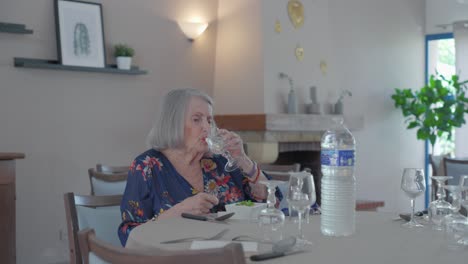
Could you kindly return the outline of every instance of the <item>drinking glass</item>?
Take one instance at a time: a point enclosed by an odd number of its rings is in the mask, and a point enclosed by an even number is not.
[[[401,188],[410,199],[412,208],[410,221],[402,225],[403,227],[411,228],[424,227],[414,219],[415,204],[415,198],[421,195],[425,190],[425,186],[424,173],[422,169],[416,168],[405,168],[403,172],[401,183]]]
[[[316,199],[316,195],[314,182],[313,175],[306,171],[302,172],[290,172],[289,174],[290,176],[288,186],[288,191],[283,195],[287,196],[293,187],[293,190],[298,184],[298,179],[301,178],[302,180],[302,187],[301,191],[311,197],[310,201],[311,203],[308,208],[304,210],[303,217],[307,224],[310,222],[310,210],[311,206],[315,203]],[[297,214],[296,210],[289,205],[288,211],[291,218]]]
[[[446,190],[450,192],[450,196],[452,197],[452,203],[450,209],[452,210],[451,213],[446,216],[445,217],[444,221],[451,221],[459,219],[460,220],[465,220],[466,218],[460,212],[461,207],[462,189],[462,185],[445,185],[442,187]]]
[[[225,166],[225,171],[230,172],[235,170],[238,169],[237,162],[237,160],[233,158],[229,151],[226,148],[225,143],[223,137],[219,134],[218,129],[214,121],[211,122],[210,130],[206,139],[206,141],[210,150],[213,154],[218,154],[224,156],[227,160],[227,162]]]
[[[429,219],[432,224],[432,229],[437,230],[443,230],[443,222],[444,218],[452,212],[452,206],[449,202],[445,201],[446,195],[445,189],[443,187],[443,182],[453,178],[452,176],[432,176],[431,179],[437,180],[437,192],[436,194],[437,200],[430,202],[428,210]]]
[[[468,244],[468,218],[460,215],[462,217],[446,217],[445,228],[445,235],[447,243],[448,248],[454,250],[464,249]],[[460,180],[459,188],[455,188],[460,191],[459,201],[461,205],[468,211],[468,187],[463,183],[468,183],[468,176],[462,176]]]
[[[276,202],[276,198],[275,194],[276,188],[282,181],[268,180],[263,180],[258,182],[264,185],[268,188],[267,208],[261,210],[258,215],[258,223],[263,233],[265,241],[278,241],[282,239],[282,228],[284,225],[285,220],[285,216],[283,212],[275,207]]]
[[[297,237],[297,243],[302,244],[311,244],[311,242],[306,239],[303,234],[302,228],[303,214],[309,212],[311,206],[316,200],[315,187],[313,183],[313,178],[311,174],[307,172],[303,171],[303,172],[294,173],[290,173],[290,179],[287,197],[287,200],[290,207],[298,212],[298,226],[299,234]],[[307,182],[307,184],[303,183]]]

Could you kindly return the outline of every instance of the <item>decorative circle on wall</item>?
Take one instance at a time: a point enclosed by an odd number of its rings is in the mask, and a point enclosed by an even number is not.
[[[302,61],[304,57],[304,50],[301,46],[297,45],[297,47],[295,49],[295,55],[298,61]]]
[[[277,19],[275,22],[275,32],[280,33],[281,33],[282,29],[280,21]]]
[[[323,75],[326,75],[327,71],[327,64],[325,60],[321,60],[320,63],[320,69]]]
[[[290,0],[287,5],[289,17],[293,26],[297,29],[303,26],[304,22],[304,11],[302,3],[298,0]]]

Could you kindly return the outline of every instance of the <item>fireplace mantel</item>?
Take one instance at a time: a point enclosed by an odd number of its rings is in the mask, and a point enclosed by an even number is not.
[[[216,115],[215,119],[219,127],[234,131],[240,134],[244,141],[249,142],[311,142],[320,141],[321,136],[324,131],[332,126],[334,117],[343,117],[343,116],[329,115],[294,114],[246,114],[242,115]],[[352,131],[363,129],[365,119],[361,116],[344,116],[345,123],[348,128]]]
[[[320,143],[321,137],[324,131],[332,126],[333,122],[333,118],[341,116],[332,115],[292,114],[241,114],[237,115],[215,115],[215,121],[219,127],[234,131],[240,135],[247,147],[250,156],[259,162],[268,163],[274,162],[278,156],[278,153],[286,150],[290,151],[299,150],[320,150]],[[364,118],[361,116],[351,116],[345,115],[344,120],[347,127],[352,131],[363,129],[364,125]]]

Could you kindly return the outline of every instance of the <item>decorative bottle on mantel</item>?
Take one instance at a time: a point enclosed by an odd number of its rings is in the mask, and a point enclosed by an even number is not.
[[[288,111],[287,109],[288,114],[297,114],[297,102],[296,95],[294,89],[290,89],[289,93],[288,94]]]

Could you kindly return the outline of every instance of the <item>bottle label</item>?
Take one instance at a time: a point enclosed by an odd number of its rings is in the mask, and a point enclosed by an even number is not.
[[[330,166],[354,166],[355,160],[355,151],[353,150],[322,150],[321,153],[321,165]]]

